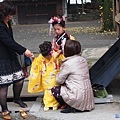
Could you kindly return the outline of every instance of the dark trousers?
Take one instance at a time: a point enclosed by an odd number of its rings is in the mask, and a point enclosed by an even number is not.
[[[66,104],[63,99],[61,95],[60,96],[60,91],[61,87],[60,86],[56,86],[51,89],[52,93],[55,98],[60,104],[61,105],[65,105]]]

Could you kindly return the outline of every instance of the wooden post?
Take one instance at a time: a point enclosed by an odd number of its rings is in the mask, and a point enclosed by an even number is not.
[[[116,0],[116,16],[117,16],[119,12],[120,14],[120,7],[119,9],[120,5],[120,1],[118,0]],[[117,36],[119,39],[120,35],[120,25],[119,21],[115,21],[117,22]],[[118,17],[120,20],[119,16]]]
[[[112,1],[113,3],[112,2],[113,10],[113,24],[114,30],[116,26],[115,25],[115,4],[114,0]]]

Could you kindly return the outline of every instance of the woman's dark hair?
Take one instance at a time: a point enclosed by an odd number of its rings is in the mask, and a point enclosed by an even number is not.
[[[0,20],[4,20],[6,16],[11,15],[15,15],[16,13],[16,9],[13,3],[9,1],[2,1],[4,2],[0,2]]]
[[[69,57],[75,55],[80,54],[81,50],[81,45],[79,41],[73,40],[67,40],[64,46],[64,55],[65,57]]]
[[[50,41],[44,41],[43,43],[39,45],[40,51],[40,52],[44,57],[50,54],[50,52],[52,49],[52,45]]]

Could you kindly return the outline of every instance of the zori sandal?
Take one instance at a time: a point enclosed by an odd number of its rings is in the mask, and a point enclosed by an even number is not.
[[[44,111],[49,111],[49,107],[44,107]]]
[[[57,110],[58,108],[59,107],[55,106],[54,105],[53,110]]]
[[[5,120],[11,120],[13,118],[10,116],[10,112],[8,111],[4,111],[6,112],[2,112],[2,118]]]
[[[26,111],[22,109],[19,111],[22,118],[25,119],[29,116],[28,115]]]

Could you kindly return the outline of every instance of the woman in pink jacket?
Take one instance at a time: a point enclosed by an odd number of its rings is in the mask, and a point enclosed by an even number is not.
[[[56,80],[58,84],[61,84],[61,88],[57,87],[52,88],[52,92],[54,96],[58,101],[61,105],[66,104],[67,107],[63,110],[60,112],[65,113],[66,113],[82,111],[89,111],[93,109],[94,107],[94,98],[92,89],[90,80],[89,73],[88,65],[86,59],[81,56],[80,55],[81,50],[81,46],[79,42],[77,41],[69,40],[67,41],[66,42],[64,48],[64,56],[66,57],[63,62],[60,68],[60,71],[57,76]]]

